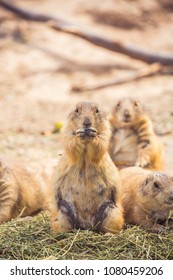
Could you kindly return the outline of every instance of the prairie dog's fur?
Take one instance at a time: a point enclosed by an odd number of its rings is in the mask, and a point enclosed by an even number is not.
[[[120,191],[121,187],[121,183],[118,172],[111,159],[107,151],[108,150],[110,134],[110,126],[104,114],[96,103],[83,102],[76,105],[76,107],[70,114],[63,130],[63,138],[64,152],[58,163],[57,167],[54,173],[53,180],[54,206],[52,212],[52,229],[58,232],[68,231],[74,228],[89,229],[94,229],[103,233],[108,232],[114,233],[121,230],[123,225],[123,213],[121,203]]]
[[[154,170],[163,170],[163,145],[160,139],[155,133],[153,129],[152,123],[150,119],[144,112],[141,106],[141,104],[134,99],[125,97],[119,100],[116,104],[109,118],[112,130],[112,135],[110,143],[109,151],[112,159],[118,168],[133,166],[137,166]]]
[[[34,214],[42,210],[48,210],[50,206],[50,202],[49,201],[50,197],[49,192],[49,184],[47,176],[39,170],[38,172],[26,163],[20,163],[16,161],[10,162],[1,160],[0,163],[0,224],[18,216],[20,213],[22,217]]]
[[[169,216],[170,210],[173,210],[173,178],[169,176],[162,172],[157,171],[153,172],[148,170],[145,170],[139,167],[128,167],[130,168],[125,168],[120,171],[120,175],[122,182],[122,200],[125,216],[125,221],[131,224],[144,225],[150,228],[154,228],[159,230],[163,228],[160,222],[164,222]]]

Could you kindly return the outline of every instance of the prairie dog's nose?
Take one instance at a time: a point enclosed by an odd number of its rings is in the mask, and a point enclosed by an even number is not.
[[[127,118],[131,117],[130,116],[130,114],[128,110],[126,108],[124,111],[124,116]]]
[[[89,118],[87,117],[86,116],[83,122],[83,126],[87,128],[91,126],[91,122]]]

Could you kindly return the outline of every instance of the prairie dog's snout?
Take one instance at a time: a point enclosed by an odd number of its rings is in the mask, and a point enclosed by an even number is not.
[[[131,117],[131,115],[128,109],[125,109],[124,112],[124,121],[126,122],[130,121]]]
[[[91,121],[89,117],[85,117],[83,123],[83,127],[86,128],[87,128],[91,127]]]
[[[90,116],[84,116],[83,119],[82,123],[82,127],[76,131],[77,136],[79,136],[81,140],[85,139],[90,138],[90,139],[96,137],[98,133],[98,131],[92,126],[93,124],[91,119]]]

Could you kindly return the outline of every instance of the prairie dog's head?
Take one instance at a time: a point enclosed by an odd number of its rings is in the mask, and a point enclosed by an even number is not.
[[[127,98],[122,98],[117,101],[113,109],[111,119],[112,123],[119,127],[129,127],[135,123],[143,113],[143,110],[139,102],[132,98],[126,97]]]
[[[159,207],[158,208],[158,211],[160,211],[162,207],[165,208],[173,209],[173,178],[167,175],[162,172],[151,172],[153,173],[149,174],[143,183],[141,187],[141,193],[143,197],[149,204],[155,208]]]
[[[90,140],[97,136],[107,134],[105,135],[110,135],[110,128],[109,123],[106,117],[106,115],[99,106],[98,104],[90,102],[82,102],[77,104],[73,111],[69,114],[67,123],[65,128],[66,134],[68,130],[68,132],[75,136],[78,135],[81,140],[85,140],[90,139]]]

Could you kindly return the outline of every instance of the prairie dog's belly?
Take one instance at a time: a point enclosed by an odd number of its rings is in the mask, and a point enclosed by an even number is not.
[[[61,196],[70,206],[72,210],[77,217],[77,218],[80,223],[80,227],[85,228],[92,227],[95,215],[96,212],[103,203],[111,200],[111,189],[105,184],[106,180],[104,179],[102,174],[98,174],[94,168],[88,167],[88,174],[86,171],[80,172],[80,170],[75,168],[70,170],[66,176],[63,180],[63,188],[61,184]],[[68,179],[71,178],[71,180]]]
[[[113,137],[114,145],[113,155],[113,159],[116,163],[120,162],[120,164],[126,162],[130,164],[134,164],[136,162],[137,158],[137,137],[132,129],[118,129],[115,133]]]

